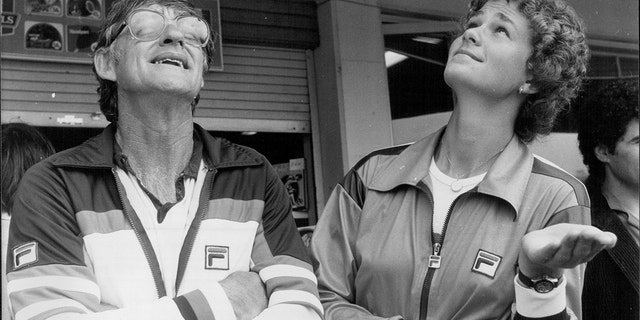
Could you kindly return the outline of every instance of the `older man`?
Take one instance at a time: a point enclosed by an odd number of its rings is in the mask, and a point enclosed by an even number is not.
[[[207,24],[187,1],[122,0],[113,4],[94,53],[94,70],[98,78],[101,109],[111,123],[102,134],[77,147],[50,158],[29,172],[17,193],[10,235],[8,289],[16,319],[122,319],[244,319],[259,318],[319,319],[323,312],[318,296],[315,277],[292,217],[286,190],[264,157],[250,149],[213,137],[193,122],[192,114],[212,55],[211,32]]]

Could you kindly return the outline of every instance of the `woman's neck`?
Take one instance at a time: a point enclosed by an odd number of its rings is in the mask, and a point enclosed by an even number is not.
[[[497,156],[506,146],[513,136],[515,117],[510,109],[516,108],[515,106],[499,105],[489,105],[485,103],[470,103],[474,101],[483,101],[479,99],[456,99],[453,113],[448,123],[447,128],[442,138],[440,147],[436,155],[436,163],[442,172],[453,177],[466,177],[486,172]]]

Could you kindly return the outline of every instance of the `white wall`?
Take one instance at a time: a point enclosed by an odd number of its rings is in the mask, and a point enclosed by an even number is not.
[[[386,69],[384,59],[384,42],[379,8],[375,4],[375,0],[329,0],[318,3],[318,19],[320,38],[320,46],[314,50],[315,72],[317,95],[317,113],[319,146],[313,146],[320,149],[323,182],[321,187],[326,198],[349,169],[360,159],[371,151],[393,144]]]
[[[397,145],[416,141],[439,129],[447,123],[452,112],[444,112],[442,113],[438,113],[413,117],[392,120],[393,144]]]
[[[583,180],[587,177],[588,173],[586,166],[582,163],[582,156],[578,148],[577,133],[553,133],[548,136],[539,139],[531,144],[530,147],[534,153],[553,162],[566,171],[578,178]]]
[[[345,172],[373,150],[385,147],[392,143],[390,104],[384,55],[384,41],[381,28],[380,13],[378,8],[371,5],[371,0],[359,0],[357,1],[334,1],[336,5],[335,16],[336,34],[338,38],[340,51],[339,72],[342,85],[342,111],[345,123],[343,141],[347,148],[346,157],[344,163]]]

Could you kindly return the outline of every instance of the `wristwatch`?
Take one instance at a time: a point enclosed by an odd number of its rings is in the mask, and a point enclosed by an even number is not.
[[[518,277],[521,282],[525,285],[533,289],[539,293],[548,293],[550,292],[559,285],[561,277],[557,278],[551,276],[545,275],[532,279],[523,274],[522,272],[518,271]]]

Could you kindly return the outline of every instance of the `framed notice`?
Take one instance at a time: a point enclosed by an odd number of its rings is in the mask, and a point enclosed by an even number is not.
[[[307,208],[307,195],[305,185],[305,177],[306,173],[304,169],[304,161],[303,157],[298,159],[291,159],[289,163],[275,164],[272,165],[285,187],[293,210],[305,211]]]
[[[92,63],[90,54],[95,47],[99,31],[114,0],[2,0],[1,11],[2,26],[1,33],[2,48],[1,53],[1,58],[12,59],[63,62]],[[196,0],[195,5],[209,23],[216,36],[214,40],[215,55],[211,70],[223,70],[219,0]]]

